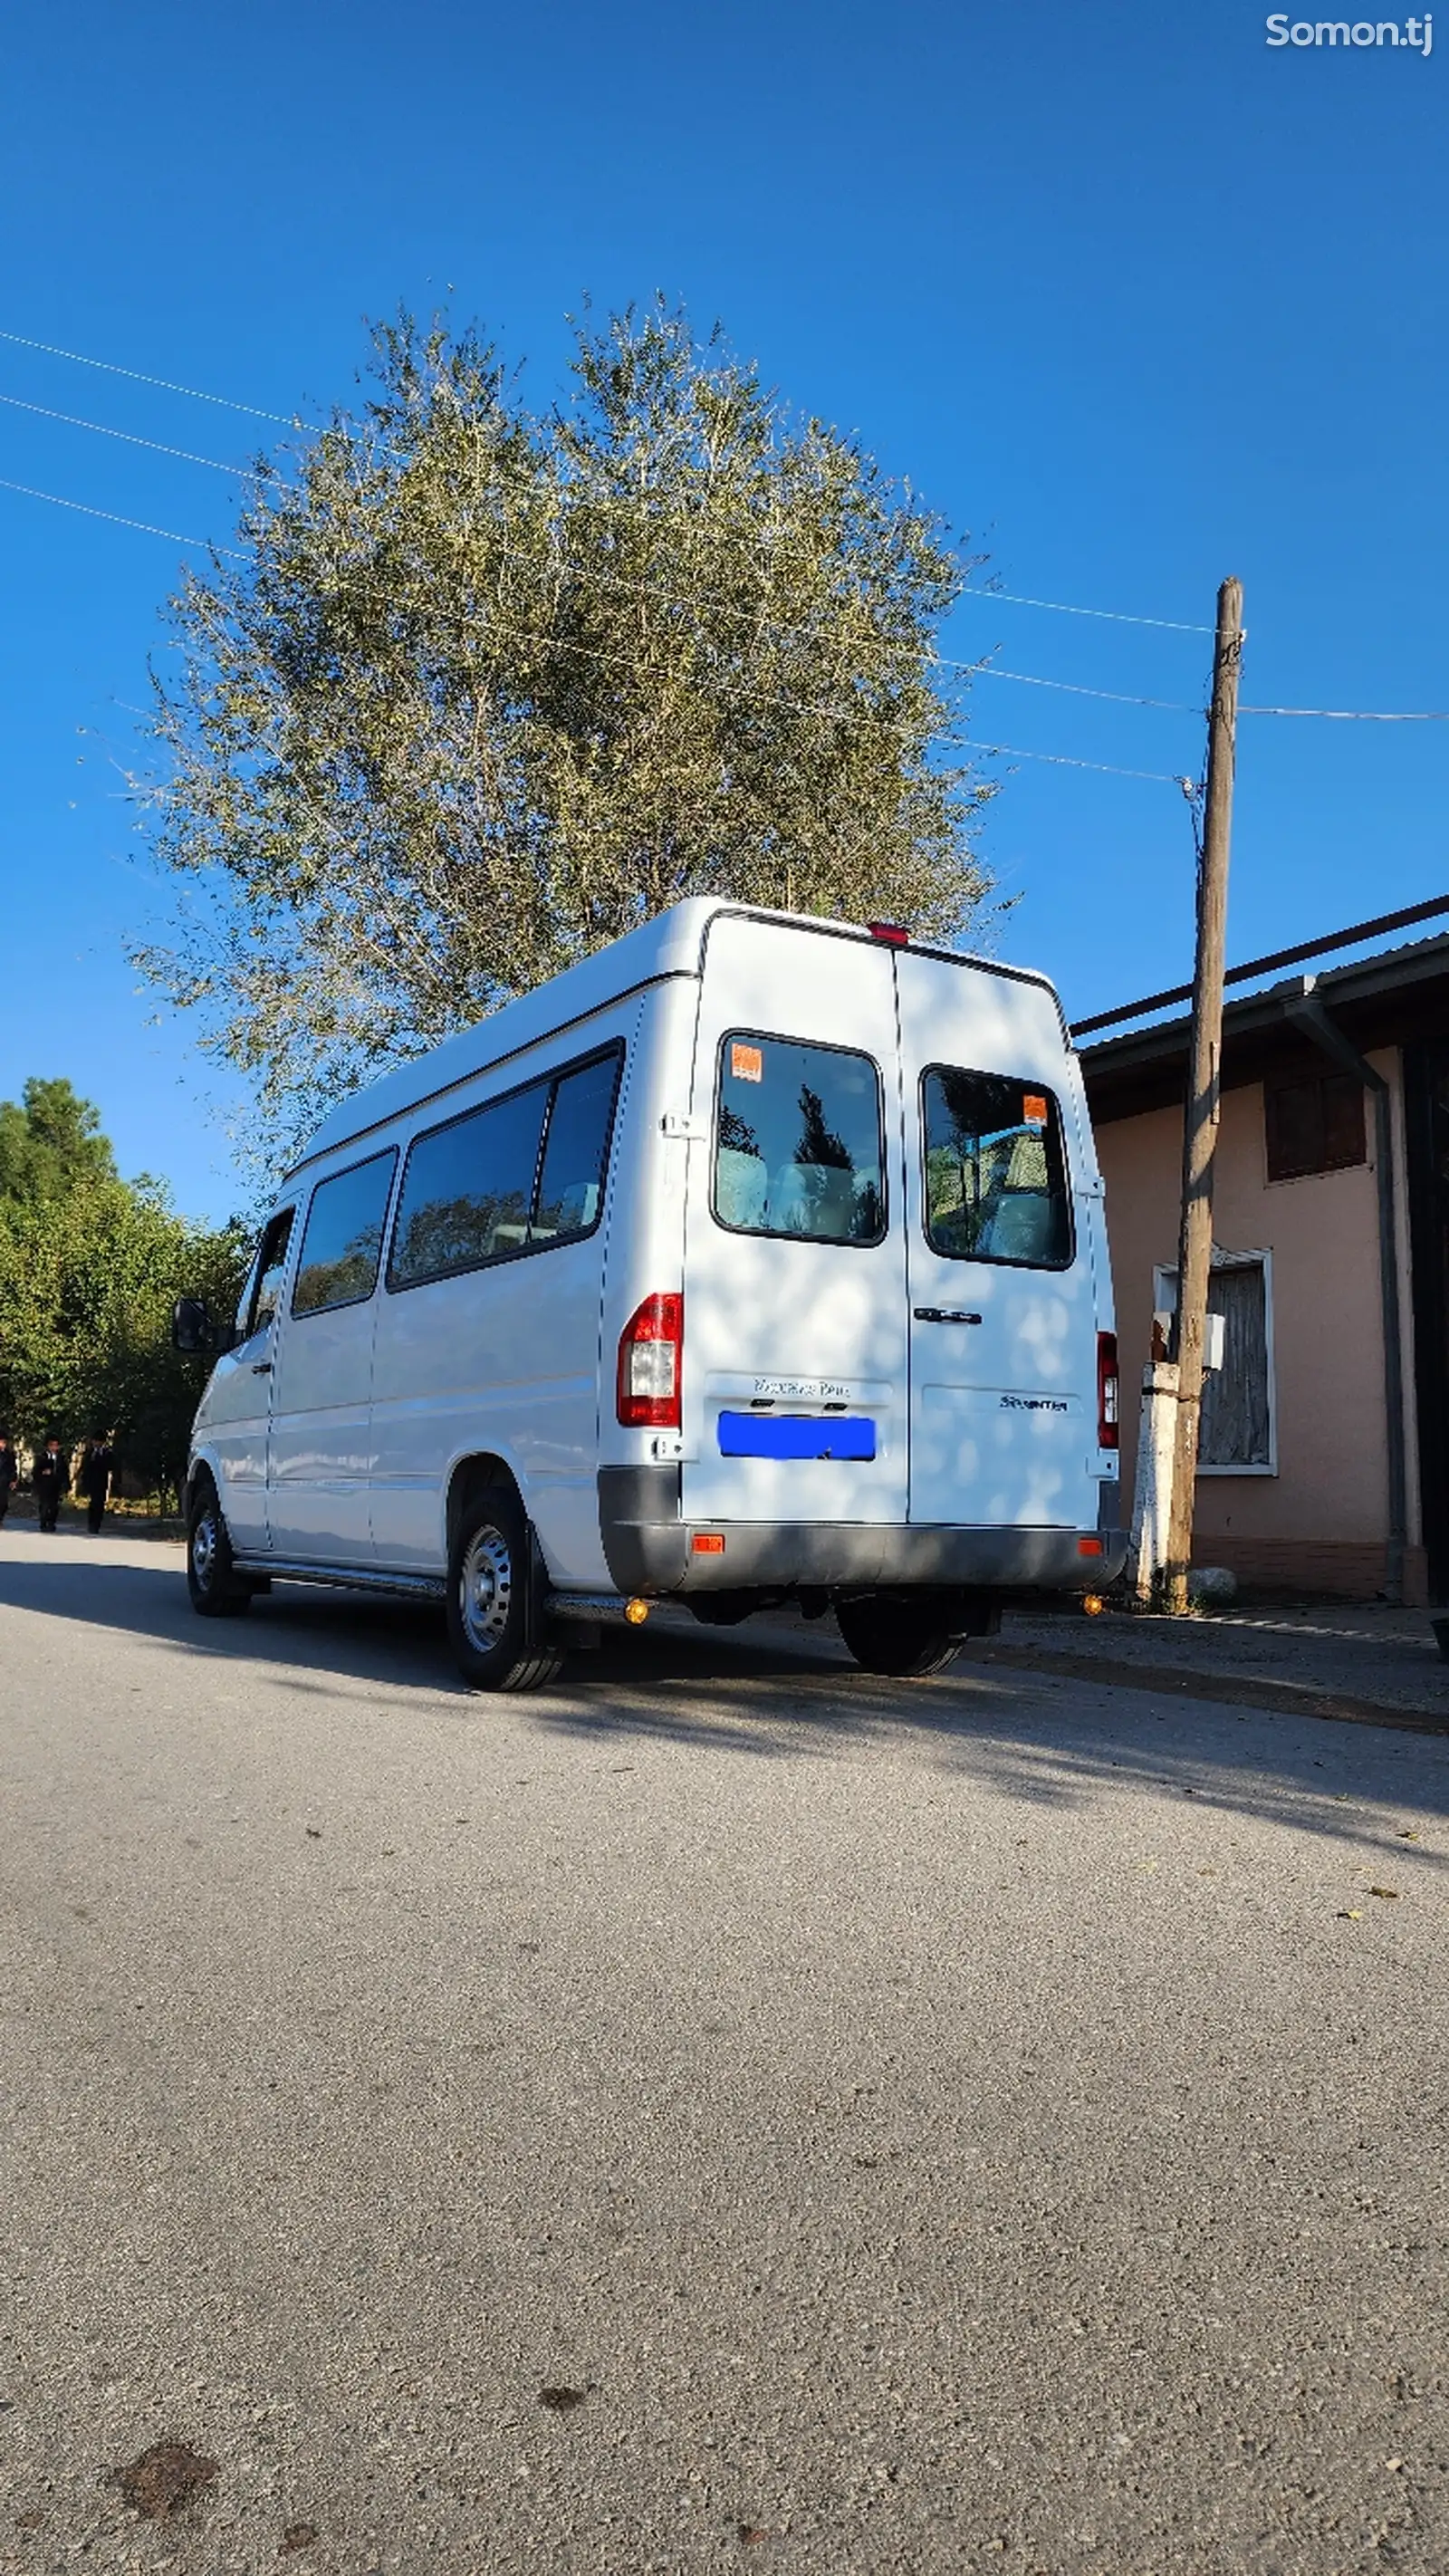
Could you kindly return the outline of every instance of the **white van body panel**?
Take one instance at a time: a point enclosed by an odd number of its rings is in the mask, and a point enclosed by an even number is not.
[[[552,1589],[582,1593],[881,1584],[1076,1585],[1107,1579],[1122,1555],[1115,1538],[1079,1566],[1086,1533],[1109,1528],[1116,1456],[1097,1449],[1096,1336],[1112,1322],[1101,1196],[1082,1087],[1053,992],[1041,979],[978,961],[885,943],[862,930],[694,899],[381,1081],[330,1115],[276,1202],[297,1211],[277,1318],[217,1363],[197,1417],[192,1464],[212,1473],[242,1566],[440,1588],[448,1563],[450,1490],[457,1472],[492,1459],[518,1485]],[[411,1148],[473,1112],[592,1061],[607,1048],[622,1054],[610,1144],[590,1231],[543,1230],[538,1165],[530,1222],[494,1256],[432,1276],[392,1275]],[[921,1084],[942,1064],[1038,1086],[1056,1101],[1073,1217],[1069,1256],[1052,1268],[946,1255],[927,1242]],[[831,1236],[755,1220],[743,1145],[721,1162],[725,1048],[773,1046],[879,1087],[879,1224]],[[396,1148],[383,1252],[371,1294],[334,1309],[291,1313],[300,1246],[316,1187]],[[614,1400],[619,1339],[644,1299],[683,1295],[682,1411],[676,1427],[621,1425]],[[798,1154],[817,1212],[859,1185],[817,1099],[814,1114],[829,1150]],[[798,1455],[752,1437],[756,1416],[802,1434]],[[789,1206],[789,1150],[769,1177],[772,1210]],[[833,1451],[820,1425],[840,1421],[859,1443]]]
[[[379,1302],[375,1299],[287,1321],[275,1327],[276,1354],[271,1378],[267,1476],[269,1545],[280,1555],[332,1564],[365,1563],[371,1554],[371,1407],[374,1340]]]
[[[379,1301],[372,1389],[372,1555],[380,1565],[435,1572],[446,1558],[446,1498],[453,1470],[466,1457],[490,1453],[501,1459],[524,1495],[553,1581],[586,1589],[607,1583],[598,1522],[600,1339],[604,1268],[628,1118],[629,1071],[638,1049],[641,1001],[636,997],[576,1022],[562,1035],[459,1087],[447,1110],[456,1116],[612,1045],[623,1050],[623,1071],[613,1124],[613,1192],[606,1190],[602,1221],[593,1232],[557,1248],[403,1289],[385,1281]],[[402,1123],[405,1137],[437,1123],[436,1103]]]
[[[192,1463],[204,1462],[213,1475],[234,1546],[241,1552],[270,1546],[267,1475],[269,1423],[268,1378],[254,1371],[265,1359],[269,1341],[264,1335],[219,1358],[204,1395],[193,1436]]]

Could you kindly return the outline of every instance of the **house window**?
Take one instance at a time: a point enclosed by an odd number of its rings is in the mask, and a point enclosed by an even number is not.
[[[1283,1080],[1268,1080],[1264,1087],[1267,1176],[1270,1183],[1362,1165],[1366,1159],[1364,1096],[1361,1084],[1349,1073],[1316,1072]]]
[[[1207,1311],[1222,1318],[1223,1358],[1221,1367],[1204,1373],[1200,1425],[1198,1470],[1207,1474],[1275,1474],[1277,1470],[1274,1410],[1271,1281],[1271,1255],[1265,1252],[1233,1253],[1213,1248]],[[1175,1314],[1178,1293],[1176,1269],[1160,1268],[1156,1274],[1155,1301],[1158,1309]]]

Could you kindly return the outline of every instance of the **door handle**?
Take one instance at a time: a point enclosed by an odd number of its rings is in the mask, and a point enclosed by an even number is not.
[[[982,1321],[982,1314],[960,1310],[949,1310],[933,1307],[921,1307],[913,1310],[914,1318],[923,1322],[968,1325],[979,1325]]]
[[[252,1374],[272,1374],[273,1363],[269,1360],[262,1363],[252,1364]]]

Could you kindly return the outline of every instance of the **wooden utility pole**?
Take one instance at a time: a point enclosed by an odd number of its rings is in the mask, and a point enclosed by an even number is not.
[[[1219,587],[1208,748],[1203,837],[1197,884],[1196,940],[1188,1088],[1185,1115],[1177,1313],[1172,1355],[1178,1367],[1178,1398],[1165,1588],[1166,1608],[1179,1615],[1187,1609],[1187,1582],[1193,1530],[1205,1330],[1211,1259],[1214,1162],[1220,1111],[1221,1039],[1226,920],[1238,689],[1243,640],[1241,583],[1232,577]]]

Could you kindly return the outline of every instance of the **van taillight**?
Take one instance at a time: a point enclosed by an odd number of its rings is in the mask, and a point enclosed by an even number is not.
[[[680,1422],[683,1297],[677,1292],[659,1292],[643,1299],[620,1338],[617,1375],[617,1417],[624,1426],[678,1429]]]
[[[1119,1448],[1119,1383],[1117,1337],[1113,1332],[1099,1332],[1097,1339],[1098,1413],[1098,1441],[1101,1448],[1114,1449]]]

